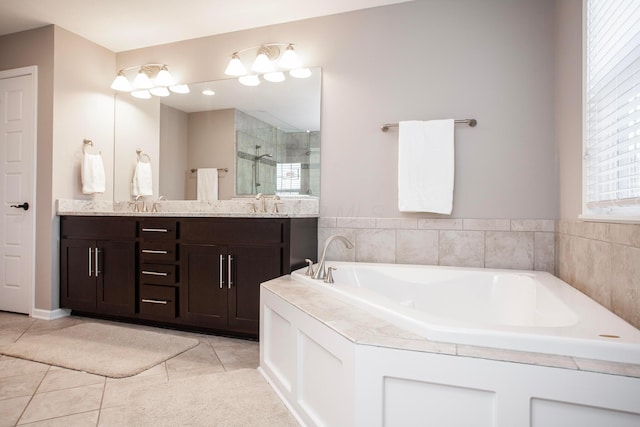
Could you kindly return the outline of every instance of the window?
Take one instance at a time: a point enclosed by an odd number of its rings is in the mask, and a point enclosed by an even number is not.
[[[585,64],[586,68],[585,109],[584,176],[583,217],[596,217],[640,219],[640,0],[586,0],[586,25]]]
[[[301,189],[301,163],[277,163],[276,174],[276,188],[277,194],[299,194]]]

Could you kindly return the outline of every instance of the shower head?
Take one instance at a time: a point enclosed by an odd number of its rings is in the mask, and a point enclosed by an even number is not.
[[[271,158],[273,156],[270,154],[263,154],[259,156],[256,156],[254,160],[257,160],[255,161],[262,159],[262,158],[267,157]]]

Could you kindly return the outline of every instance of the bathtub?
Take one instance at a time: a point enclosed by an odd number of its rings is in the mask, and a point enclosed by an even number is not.
[[[328,284],[305,275],[305,269],[293,272],[292,277],[297,281],[329,293],[339,299],[368,310],[389,322],[433,341],[551,354],[624,363],[640,363],[640,331],[566,283],[546,272],[386,264],[327,262],[327,266],[336,267],[333,276],[335,283]]]

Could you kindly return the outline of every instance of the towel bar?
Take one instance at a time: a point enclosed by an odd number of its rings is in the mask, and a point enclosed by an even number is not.
[[[477,124],[477,120],[475,119],[458,119],[454,120],[455,125],[456,124],[467,124],[471,127],[475,127]],[[397,127],[400,125],[397,123],[388,123],[383,125],[382,124],[381,129],[383,132],[387,132],[391,127]]]
[[[229,172],[229,169],[227,168],[217,168],[219,172],[221,171],[225,172]],[[198,170],[194,168],[195,169],[190,169],[191,173],[194,173]]]

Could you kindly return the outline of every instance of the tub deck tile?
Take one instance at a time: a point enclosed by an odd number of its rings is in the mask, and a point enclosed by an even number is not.
[[[527,352],[494,348],[457,344],[457,355],[467,357],[482,358],[510,362],[538,365],[568,369],[577,370],[578,366],[572,358],[568,356],[563,356],[550,354]]]

